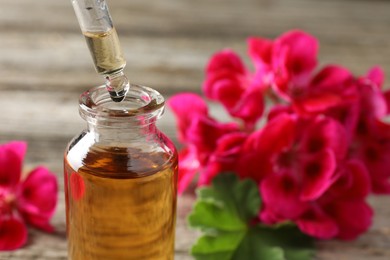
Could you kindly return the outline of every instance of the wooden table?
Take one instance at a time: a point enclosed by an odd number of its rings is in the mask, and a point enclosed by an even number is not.
[[[112,0],[109,4],[128,62],[126,71],[132,81],[156,88],[167,97],[179,91],[189,91],[200,92],[200,85],[203,79],[203,69],[210,55],[220,49],[230,47],[245,56],[246,51],[245,38],[254,35],[273,38],[292,28],[300,28],[313,34],[321,40],[320,57],[321,63],[339,63],[349,68],[356,74],[363,74],[371,65],[378,64],[390,75],[390,1],[381,0],[293,0],[163,0]],[[95,73],[83,38],[80,33],[70,1],[38,0],[0,0],[0,143],[16,139],[28,141],[29,147],[25,165],[26,169],[42,164],[57,173],[60,185],[59,202],[53,222],[57,231],[50,235],[34,230],[30,231],[28,244],[20,250],[0,253],[0,259],[66,259],[66,247],[63,188],[62,183],[62,155],[67,142],[83,128],[84,124],[78,115],[77,100],[80,93],[94,85],[99,85],[103,82]],[[319,243],[318,259],[373,260],[390,259],[390,196],[369,198],[376,212],[375,222],[370,231],[354,242],[331,241]],[[194,195],[186,194],[180,198],[177,229],[176,259],[191,259],[187,252],[196,237],[196,233],[186,228],[185,217],[191,209]],[[161,129],[176,141],[172,114],[168,111],[160,123]]]

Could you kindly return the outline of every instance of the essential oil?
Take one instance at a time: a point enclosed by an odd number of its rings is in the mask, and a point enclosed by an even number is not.
[[[85,152],[81,149],[85,144],[76,139],[74,143],[79,142],[73,148],[71,143],[65,158],[65,180],[68,246],[69,260],[160,260],[173,259],[174,251],[174,244],[176,207],[177,155],[164,152],[145,153],[136,148],[106,147],[98,145],[94,145]]]
[[[93,60],[96,70],[100,74],[111,74],[121,70],[126,66],[126,61],[124,58],[116,30],[113,28],[106,32],[83,32]]]
[[[117,102],[121,102],[124,98],[130,86],[128,78],[124,74],[123,70],[126,65],[126,61],[122,51],[117,33],[113,26],[111,29],[105,32],[83,32],[93,60],[97,72],[105,76],[106,80],[106,87],[113,101]]]

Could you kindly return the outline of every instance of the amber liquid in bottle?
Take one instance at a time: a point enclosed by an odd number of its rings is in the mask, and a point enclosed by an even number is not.
[[[163,152],[146,153],[128,148],[108,148],[95,146],[90,147],[86,155],[80,156],[80,153],[72,153],[72,147],[65,157],[65,179],[68,246],[70,260],[128,260],[132,259],[143,260],[160,260],[173,259],[176,207],[177,156]],[[77,170],[73,164],[82,164]]]

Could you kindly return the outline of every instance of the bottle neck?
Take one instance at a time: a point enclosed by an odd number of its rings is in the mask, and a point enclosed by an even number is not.
[[[87,123],[87,128],[88,132],[94,136],[95,141],[102,142],[133,142],[138,140],[143,141],[150,139],[159,134],[159,131],[156,126],[156,122],[151,122],[153,123],[134,125],[136,124],[130,124],[112,125]]]
[[[152,138],[152,136],[159,133],[156,127],[156,122],[162,114],[164,109],[164,99],[159,93],[152,89],[146,87],[135,85],[131,85],[129,90],[126,95],[125,99],[121,102],[113,102],[104,86],[94,88],[82,94],[80,98],[80,115],[87,123],[88,127],[88,131],[94,135],[96,140],[105,141],[126,142],[132,140],[143,140]]]

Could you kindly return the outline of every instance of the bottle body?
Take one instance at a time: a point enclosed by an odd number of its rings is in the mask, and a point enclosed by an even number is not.
[[[73,260],[104,259],[173,259],[176,215],[177,171],[177,153],[171,141],[152,124],[140,125],[135,128],[129,128],[106,126],[102,126],[98,123],[83,132],[70,143],[65,153],[64,164],[64,172],[66,199],[67,227],[69,259]]]

